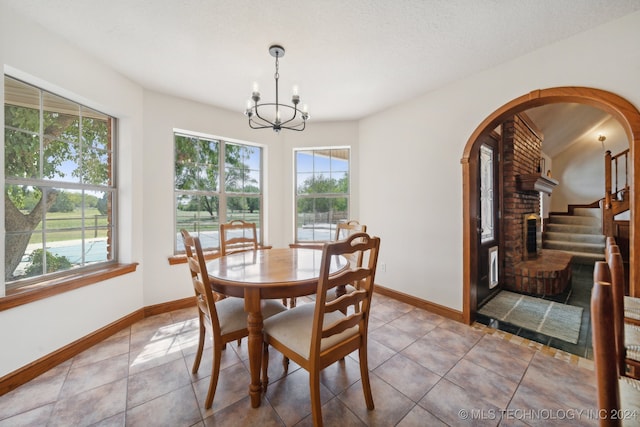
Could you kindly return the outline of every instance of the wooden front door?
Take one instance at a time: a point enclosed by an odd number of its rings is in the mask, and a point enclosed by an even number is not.
[[[479,307],[488,300],[493,293],[498,291],[500,271],[500,252],[499,248],[500,216],[499,212],[500,206],[499,155],[499,137],[496,133],[482,138],[479,152],[478,197],[478,225],[477,229],[478,255],[478,276],[477,301]]]

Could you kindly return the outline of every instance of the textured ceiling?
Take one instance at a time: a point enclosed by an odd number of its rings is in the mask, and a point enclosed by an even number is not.
[[[287,49],[280,65],[281,98],[289,99],[291,86],[298,84],[303,104],[307,102],[313,120],[339,120],[356,119],[567,37],[640,9],[640,0],[325,0],[271,1],[227,0],[0,0],[9,7],[37,22],[147,88],[241,112],[250,94],[253,82],[259,82],[264,101],[274,101],[273,81],[274,63],[268,52],[268,45],[278,42]]]

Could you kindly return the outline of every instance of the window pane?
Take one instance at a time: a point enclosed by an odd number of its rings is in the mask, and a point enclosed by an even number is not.
[[[219,198],[215,196],[192,195],[180,194],[177,196],[176,229],[176,249],[184,251],[180,230],[185,229],[191,233],[200,237],[202,247],[205,249],[217,248],[219,244],[218,234],[219,230],[218,214]]]
[[[257,228],[260,223],[260,197],[227,197],[227,222],[232,220],[239,219],[249,222],[256,223]]]
[[[51,140],[45,137],[44,144],[44,177],[54,180],[69,182],[80,182],[80,169],[78,148],[75,144],[60,140]]]
[[[40,172],[39,138],[37,134],[32,134],[5,128],[5,174],[7,178],[13,177],[16,178],[39,178]]]
[[[5,127],[26,131],[37,135],[40,131],[40,92],[38,89],[11,78],[5,77]]]
[[[349,168],[349,150],[345,149],[335,149],[331,151],[331,172],[348,172]]]
[[[43,131],[45,139],[60,139],[71,143],[79,143],[80,119],[80,109],[78,105],[65,99],[43,91]]]
[[[259,193],[261,185],[260,181],[261,169],[261,149],[256,147],[225,143],[225,191],[232,192],[248,192]]]
[[[298,173],[313,173],[313,151],[296,151],[296,169]]]
[[[494,179],[494,173],[493,169],[494,163],[494,152],[492,148],[483,144],[480,148],[480,189],[481,223],[481,242],[483,243],[494,239],[494,201],[493,197],[494,191],[493,187]]]
[[[106,151],[110,150],[109,137],[110,129],[108,116],[87,108],[81,108],[82,120],[82,138],[83,146],[99,149]]]
[[[175,136],[175,188],[182,190],[197,190],[218,191],[219,176],[218,157],[218,143],[215,141],[179,135]]]

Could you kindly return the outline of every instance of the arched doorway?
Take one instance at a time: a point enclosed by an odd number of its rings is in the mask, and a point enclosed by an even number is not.
[[[477,245],[477,233],[471,231],[477,229],[477,195],[475,191],[476,185],[478,153],[481,137],[489,133],[509,117],[528,109],[554,103],[579,103],[596,107],[607,112],[620,122],[626,133],[629,141],[631,164],[629,168],[631,197],[630,204],[631,217],[630,224],[630,268],[629,275],[631,295],[640,296],[640,286],[636,284],[636,277],[640,260],[640,215],[634,214],[640,211],[640,197],[635,196],[635,184],[640,178],[640,158],[635,155],[636,149],[640,143],[640,113],[631,103],[617,95],[603,90],[581,87],[561,87],[555,88],[536,90],[513,100],[502,106],[485,119],[474,131],[466,144],[461,161],[463,176],[463,317],[465,322],[469,324],[474,320],[477,304],[476,283],[477,259],[475,252]]]

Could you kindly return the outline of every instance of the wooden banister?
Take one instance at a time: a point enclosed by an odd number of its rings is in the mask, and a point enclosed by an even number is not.
[[[615,155],[611,155],[611,151],[607,150],[605,154],[605,193],[603,211],[603,234],[606,236],[614,236],[614,216],[629,209],[628,190],[629,192],[628,175],[628,170],[629,148]],[[620,178],[624,179],[622,183],[619,182]]]

